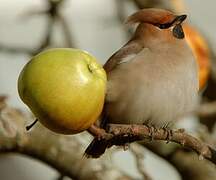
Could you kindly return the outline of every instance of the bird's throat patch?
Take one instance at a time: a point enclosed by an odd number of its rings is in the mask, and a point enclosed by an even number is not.
[[[183,28],[182,28],[181,24],[176,24],[173,29],[172,32],[174,37],[178,38],[179,39],[183,39],[185,35],[184,34]]]

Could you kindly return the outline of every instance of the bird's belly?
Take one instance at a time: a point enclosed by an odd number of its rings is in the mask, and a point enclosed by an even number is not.
[[[164,76],[163,73],[159,73],[155,74],[153,71],[148,77],[144,74],[135,74],[128,71],[128,76],[123,76],[117,75],[118,78],[114,77],[111,77],[110,86],[111,90],[109,95],[108,91],[108,101],[105,107],[110,123],[137,124],[151,124],[155,126],[161,126],[172,121],[173,121],[189,112],[190,112],[194,109],[197,102],[197,78],[195,72],[190,70],[189,71],[185,70],[184,74],[176,74],[175,77],[171,76]],[[114,91],[118,91],[118,93],[112,94],[112,90]]]

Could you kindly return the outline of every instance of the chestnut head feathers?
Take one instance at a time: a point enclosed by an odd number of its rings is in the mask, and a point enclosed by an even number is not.
[[[161,29],[167,29],[172,28],[172,32],[173,36],[179,39],[185,38],[184,37],[184,33],[182,28],[181,23],[186,19],[187,15],[176,15],[172,13],[169,11],[161,9],[150,8],[148,9],[144,9],[135,13],[127,18],[126,22],[124,23],[129,24],[139,23],[141,24],[145,23],[146,24],[151,24]]]

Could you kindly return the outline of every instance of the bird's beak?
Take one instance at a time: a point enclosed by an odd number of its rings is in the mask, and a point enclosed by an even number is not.
[[[177,24],[181,24],[187,17],[188,16],[184,14],[184,15],[177,16],[174,20],[173,24],[174,23]]]

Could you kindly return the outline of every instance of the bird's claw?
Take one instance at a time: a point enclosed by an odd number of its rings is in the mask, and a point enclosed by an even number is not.
[[[155,132],[155,127],[154,126],[150,126],[149,129],[149,135],[151,139],[152,142],[154,140]]]
[[[130,143],[129,145],[129,143],[125,143],[123,146],[124,151],[128,150],[129,148]]]
[[[167,133],[166,141],[167,145],[169,143],[171,139],[173,134],[172,130],[165,128],[164,129]]]

